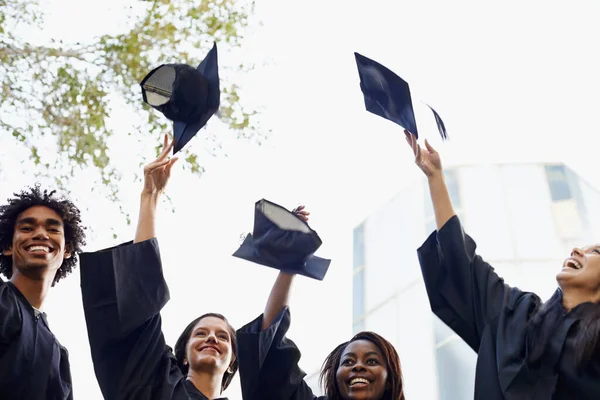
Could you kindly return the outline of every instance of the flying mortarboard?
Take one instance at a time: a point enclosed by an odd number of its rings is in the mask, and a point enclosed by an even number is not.
[[[380,116],[399,125],[413,134],[418,138],[418,132],[413,107],[410,90],[408,83],[386,67],[370,59],[355,52],[355,57],[358,69],[360,80],[360,86],[364,96],[365,104],[367,111]],[[445,126],[438,113],[431,107],[427,105],[433,112],[439,132],[443,139],[447,139],[447,134]]]
[[[321,258],[313,255],[322,243],[318,235],[308,224],[293,213],[281,206],[263,199],[255,203],[254,226],[252,234],[248,234],[240,247],[232,256],[286,272],[303,275],[318,280],[323,280],[328,270],[331,260]]]
[[[187,144],[218,110],[220,103],[220,90],[219,81],[217,47],[216,42],[203,61],[195,68],[185,64],[163,64],[148,73],[141,83],[143,100],[148,104],[162,113],[173,122],[175,144],[173,150],[173,154],[177,153]]]

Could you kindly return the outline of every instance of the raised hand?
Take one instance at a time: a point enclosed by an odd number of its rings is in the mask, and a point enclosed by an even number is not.
[[[309,218],[310,212],[306,211],[305,210],[305,206],[303,205],[299,205],[301,206],[296,207],[292,212],[304,221],[307,222]]]
[[[416,137],[406,130],[404,131],[407,142],[412,149],[415,156],[415,163],[425,174],[429,178],[435,177],[443,173],[440,155],[428,142],[425,138],[425,150],[418,143]]]
[[[178,158],[167,159],[168,154],[174,145],[174,140],[170,144],[168,140],[168,135],[165,134],[162,153],[156,159],[144,167],[144,180],[143,195],[152,195],[157,196],[163,193],[170,176],[171,169],[173,165],[178,159]]]

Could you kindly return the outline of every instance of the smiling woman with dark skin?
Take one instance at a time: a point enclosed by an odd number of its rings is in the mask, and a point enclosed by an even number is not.
[[[321,383],[325,390],[328,400],[355,399],[375,400],[380,399],[404,399],[401,370],[398,356],[393,346],[386,340],[374,332],[360,332],[352,338],[349,342],[343,343],[333,350],[324,362],[320,377]]]
[[[300,351],[286,335],[290,325],[290,313],[287,305],[292,282],[295,275],[284,272],[280,272],[273,286],[263,314],[237,332],[239,345],[240,379],[244,400],[405,400],[402,376],[399,357],[394,347],[385,339],[373,332],[361,332],[354,336],[350,341],[340,344],[327,356],[321,371],[320,380],[326,395],[317,398],[304,380],[306,374],[299,368]],[[293,212],[307,222],[309,214],[302,205]]]
[[[568,399],[600,399],[600,246],[596,245],[573,249],[562,265],[556,277],[559,287],[549,300],[543,303],[538,296],[507,285],[477,253],[475,241],[465,233],[453,208],[444,178],[440,156],[425,139],[425,149],[420,146],[414,136],[405,131],[406,139],[415,156],[415,162],[427,177],[436,220],[437,228],[417,251],[432,311],[441,319],[478,353],[474,398],[483,400]]]

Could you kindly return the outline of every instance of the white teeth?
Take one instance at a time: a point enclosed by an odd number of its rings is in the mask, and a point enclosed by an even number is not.
[[[581,268],[581,264],[575,260],[571,259],[570,259],[564,264],[567,266],[569,266],[576,269],[580,269]]]
[[[27,250],[32,251],[36,251],[41,250],[47,252],[51,251],[50,250],[49,247],[43,246],[32,246]]]
[[[351,386],[357,383],[362,383],[367,384],[370,382],[366,379],[362,378],[353,378],[350,382],[350,384]]]

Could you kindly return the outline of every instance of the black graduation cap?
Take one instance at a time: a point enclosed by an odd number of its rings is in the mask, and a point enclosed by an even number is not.
[[[143,101],[161,112],[170,120],[174,122],[174,136],[175,142],[173,150],[173,154],[177,153],[187,144],[218,110],[220,103],[220,90],[219,81],[217,47],[216,42],[203,61],[195,68],[185,64],[163,64],[151,71],[141,82]]]
[[[418,132],[409,85],[406,81],[384,66],[370,59],[355,52],[355,57],[358,69],[360,80],[360,86],[364,96],[365,104],[367,111],[378,115],[399,125],[413,134],[418,138]],[[445,126],[439,115],[433,108],[428,105],[434,115],[439,132],[443,139],[447,139],[447,134]]]
[[[255,209],[253,233],[246,236],[242,244],[233,256],[283,271],[302,275],[319,280],[323,280],[329,267],[331,260],[321,258],[313,255],[316,250],[321,246],[322,242],[317,233],[309,227],[307,223],[293,213],[281,206],[263,199],[255,203]]]

